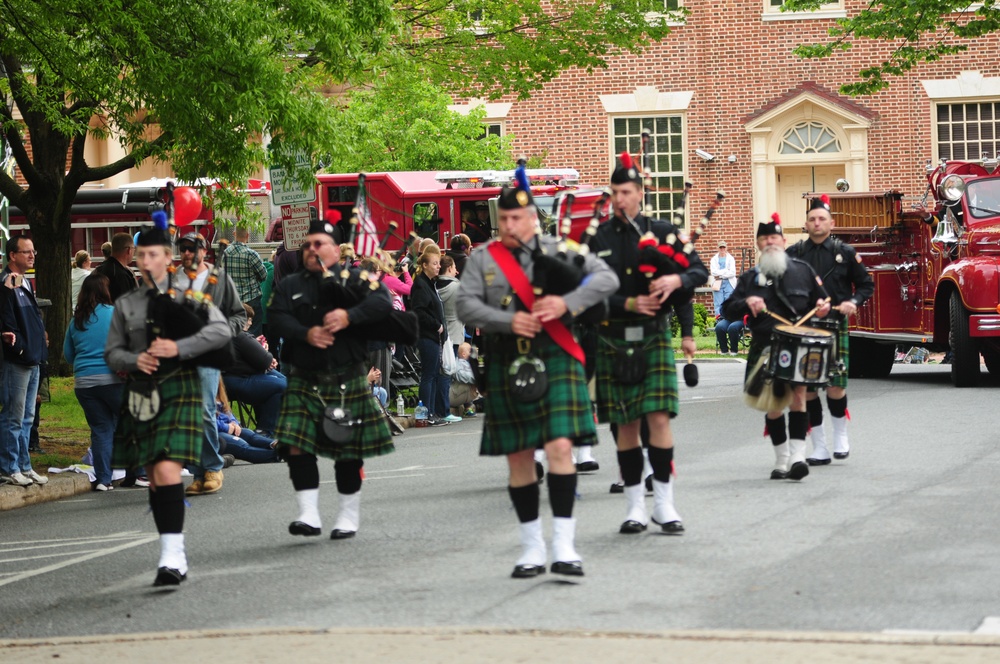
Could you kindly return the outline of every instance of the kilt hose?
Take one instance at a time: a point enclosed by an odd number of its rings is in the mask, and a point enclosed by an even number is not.
[[[122,408],[115,434],[112,461],[112,467],[130,469],[151,464],[162,459],[196,465],[200,463],[203,439],[201,384],[197,368],[182,368],[158,383],[161,402],[160,412],[155,418],[147,422],[139,422],[129,413],[127,396],[123,398]]]
[[[321,432],[321,422],[325,406],[337,406],[341,404],[340,382],[331,380],[325,375],[312,376],[294,375],[288,376],[288,386],[283,396],[280,416],[275,436],[280,445],[297,447],[308,453],[336,460],[341,459],[358,460],[390,453],[395,450],[388,424],[368,386],[365,374],[356,372],[353,377],[345,379],[344,407],[351,411],[352,419],[360,418],[362,422],[355,430],[353,439],[345,443],[335,443],[327,439]]]
[[[654,412],[668,412],[671,418],[677,416],[679,405],[677,377],[671,340],[671,333],[669,327],[663,331],[647,336],[640,342],[630,342],[600,334],[598,343],[596,375],[598,419],[602,422],[625,424],[639,419],[644,415]],[[646,375],[642,381],[634,385],[624,385],[614,378],[617,350],[631,347],[642,347],[646,354]]]
[[[509,365],[520,356],[514,351],[503,352],[495,349],[489,351],[486,379],[485,418],[480,454],[484,456],[500,456],[543,447],[545,443],[560,438],[570,438],[575,445],[593,445],[597,443],[596,430],[583,365],[552,342],[532,343],[531,354],[544,361],[548,382],[547,392],[539,400],[527,403],[515,400],[507,386]]]

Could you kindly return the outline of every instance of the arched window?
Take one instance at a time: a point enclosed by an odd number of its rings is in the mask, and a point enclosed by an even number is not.
[[[839,153],[841,149],[840,143],[830,129],[818,122],[811,121],[798,124],[787,132],[782,139],[779,151],[780,154],[803,154],[826,153]]]

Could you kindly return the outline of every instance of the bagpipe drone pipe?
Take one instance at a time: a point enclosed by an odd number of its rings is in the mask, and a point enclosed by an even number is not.
[[[349,309],[361,303],[367,297],[380,289],[380,282],[372,279],[370,274],[366,270],[354,271],[345,268],[337,275],[323,267],[323,277],[320,287],[316,324],[321,325],[325,314],[336,309]],[[350,325],[339,333],[363,340],[384,341],[410,345],[416,342],[419,335],[417,316],[413,313],[391,309],[386,318],[375,322]],[[347,242],[352,244],[358,224],[356,210],[350,221],[350,232]],[[392,221],[378,245],[382,248],[398,225]]]

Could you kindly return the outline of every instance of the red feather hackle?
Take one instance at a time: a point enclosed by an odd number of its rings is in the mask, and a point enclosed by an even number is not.
[[[621,153],[619,158],[624,169],[629,169],[634,167],[632,159],[630,155],[627,151]]]

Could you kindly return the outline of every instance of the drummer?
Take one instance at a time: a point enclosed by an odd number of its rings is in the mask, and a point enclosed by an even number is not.
[[[850,447],[847,434],[847,394],[849,351],[848,318],[874,294],[874,282],[854,248],[831,235],[834,224],[828,196],[824,195],[812,200],[805,225],[805,229],[809,237],[788,248],[789,255],[809,263],[822,278],[831,297],[833,310],[828,318],[836,327],[839,367],[831,374],[827,393],[827,403],[831,417],[833,437],[833,457],[839,460],[848,458]],[[831,455],[826,442],[823,419],[823,411],[817,390],[810,388],[807,399],[807,411],[809,416],[813,451],[807,461],[810,466],[831,464]]]
[[[761,250],[757,265],[741,275],[733,293],[723,304],[723,316],[730,320],[738,320],[748,313],[752,339],[747,358],[747,377],[771,344],[772,330],[780,322],[772,313],[794,323],[815,306],[815,316],[824,317],[830,310],[829,300],[821,280],[807,263],[788,257],[785,251],[785,241],[779,217],[775,212],[771,222],[761,223],[757,230],[757,243]],[[800,480],[810,473],[805,458],[808,417],[806,413],[806,387],[783,385],[784,389],[794,389],[787,429],[783,409],[766,413],[766,429],[771,438],[776,460],[770,479]]]

